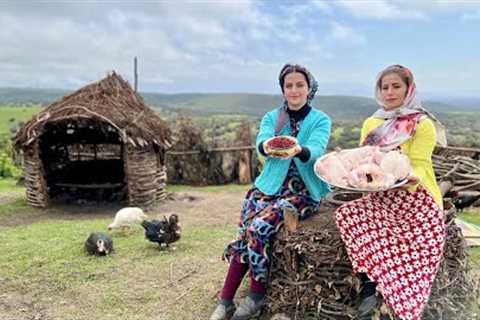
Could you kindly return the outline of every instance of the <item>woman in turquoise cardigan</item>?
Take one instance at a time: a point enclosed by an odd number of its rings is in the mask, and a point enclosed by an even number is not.
[[[260,312],[265,300],[266,284],[270,268],[270,247],[272,238],[283,224],[285,208],[297,215],[300,219],[304,219],[316,211],[321,197],[330,191],[329,186],[315,175],[313,167],[314,161],[324,153],[330,136],[331,120],[326,114],[310,106],[317,89],[317,83],[309,71],[301,65],[287,64],[280,70],[279,81],[285,101],[281,107],[267,113],[262,119],[256,141],[257,151],[266,158],[262,173],[256,179],[253,187],[248,191],[242,207],[239,226],[239,237],[227,246],[224,257],[230,264],[223,288],[220,295],[220,301],[209,320],[218,320],[227,319],[233,312],[233,320],[249,319]],[[268,139],[280,135],[287,135],[297,138],[298,144],[294,151],[287,156],[278,157],[274,156],[266,143]],[[251,279],[250,292],[237,309],[232,301],[243,278],[249,270]]]

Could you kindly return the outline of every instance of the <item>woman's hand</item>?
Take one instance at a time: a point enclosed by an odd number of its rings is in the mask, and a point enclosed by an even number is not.
[[[273,150],[269,147],[268,142],[271,139],[268,139],[263,142],[263,149],[264,153],[268,156],[270,156],[270,155],[272,151]]]
[[[404,184],[396,188],[390,190],[394,191],[405,190],[406,190],[411,187],[416,185],[419,183],[419,179],[415,176],[412,174],[406,178],[407,180],[408,181]]]

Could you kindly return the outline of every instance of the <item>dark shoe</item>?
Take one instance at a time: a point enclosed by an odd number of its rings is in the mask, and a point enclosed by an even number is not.
[[[256,302],[249,296],[247,296],[238,307],[233,315],[232,319],[230,320],[246,320],[250,319],[254,317],[258,317],[261,314],[262,308],[265,302],[265,298],[261,299],[260,301]]]
[[[223,304],[218,304],[216,308],[213,312],[209,319],[210,320],[225,320],[229,318],[235,311],[235,305],[233,304],[226,306]]]

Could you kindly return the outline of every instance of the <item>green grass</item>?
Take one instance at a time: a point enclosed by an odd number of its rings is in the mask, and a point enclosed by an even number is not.
[[[33,115],[39,112],[43,108],[39,107],[4,107],[0,106],[0,135],[10,133],[10,129],[15,126],[21,121],[25,122],[31,119]]]
[[[15,183],[17,183],[17,180],[12,178],[0,178],[0,192],[23,192],[25,191],[25,187],[23,186],[19,186]]]
[[[466,221],[478,225],[476,226],[480,226],[480,210],[477,208],[469,208],[469,209],[462,212],[458,215],[460,218]],[[469,247],[468,250],[470,256],[469,260],[473,268],[480,268],[480,247]]]
[[[466,221],[477,225],[480,226],[480,209],[469,209],[471,210],[467,210],[459,214],[459,217]]]
[[[480,268],[480,247],[472,247],[468,249],[470,257],[470,261],[475,268]]]
[[[460,213],[459,216],[462,219],[466,221],[474,224],[478,226],[480,226],[480,210],[477,208],[471,208],[468,210],[466,210]],[[468,249],[470,256],[470,262],[474,268],[480,268],[480,247],[471,247]]]
[[[191,320],[193,315],[199,319],[207,318],[215,303],[218,290],[221,286],[227,266],[220,258],[225,245],[233,238],[236,232],[235,222],[227,226],[192,225],[183,227],[181,240],[175,244],[176,250],[160,250],[158,245],[145,240],[142,227],[137,226],[129,233],[115,232],[111,233],[114,242],[115,252],[107,257],[88,256],[84,251],[84,241],[92,231],[106,231],[106,226],[111,222],[111,218],[96,214],[90,219],[85,217],[85,213],[77,218],[72,214],[62,212],[62,208],[34,209],[27,205],[24,196],[0,205],[0,291],[8,303],[0,304],[0,318],[15,319],[37,314],[37,310],[48,310],[50,319],[126,319]],[[175,186],[168,191],[188,191],[195,190],[209,192],[246,190],[249,186],[230,185],[201,187]],[[0,180],[0,195],[11,194],[13,189],[23,193],[24,188],[15,186],[15,180]]]
[[[0,278],[6,280],[7,288],[13,291],[27,291],[38,299],[35,304],[48,307],[50,301],[56,301],[55,309],[50,307],[56,319],[150,319],[155,314],[163,314],[159,319],[191,319],[194,314],[204,315],[199,318],[205,318],[212,307],[216,290],[220,287],[225,267],[219,258],[224,246],[236,231],[234,226],[228,228],[197,226],[183,229],[183,238],[176,244],[176,250],[160,250],[157,244],[151,243],[144,238],[142,229],[138,227],[128,234],[116,232],[112,234],[115,250],[112,255],[105,257],[87,256],[83,249],[84,242],[90,232],[104,229],[112,219],[94,219],[92,220],[71,220],[67,221],[49,220],[28,225],[5,228],[0,232]],[[186,298],[178,299],[182,294]]]

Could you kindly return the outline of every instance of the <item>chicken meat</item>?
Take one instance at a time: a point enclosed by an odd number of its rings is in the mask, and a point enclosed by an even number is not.
[[[315,164],[315,170],[317,174],[329,183],[336,186],[354,188],[373,191],[378,190],[385,190],[395,185],[398,181],[403,180],[411,174],[412,170],[410,162],[407,156],[396,150],[387,152],[383,151],[377,146],[365,146],[363,147],[333,152],[319,159]]]

